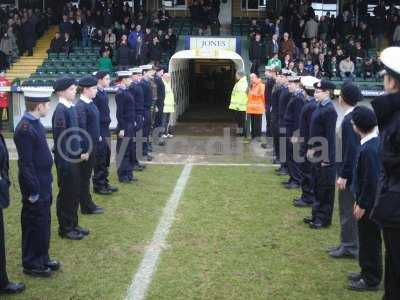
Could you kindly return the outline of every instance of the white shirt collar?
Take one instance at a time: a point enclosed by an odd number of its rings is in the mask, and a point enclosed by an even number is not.
[[[344,116],[346,116],[351,113],[354,109],[356,107],[350,107],[344,114]]]
[[[361,139],[360,144],[361,142],[361,145],[365,144],[365,143],[374,138],[378,137],[378,133],[377,130],[374,130],[374,131],[368,134],[368,135]]]
[[[62,104],[68,108],[70,108],[74,106],[74,105],[73,103],[68,101],[65,99],[60,97],[59,99],[59,103],[60,103]]]
[[[81,95],[80,98],[82,101],[88,104],[90,104],[92,101],[92,99],[90,99],[87,97],[83,95]]]

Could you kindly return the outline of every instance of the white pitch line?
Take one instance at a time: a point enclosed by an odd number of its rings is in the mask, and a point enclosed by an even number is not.
[[[245,166],[254,167],[278,167],[281,165],[277,164],[257,163],[219,163],[199,162],[192,162],[191,164],[194,166],[228,166],[237,167],[235,166],[241,167]],[[143,164],[150,165],[184,165],[187,163],[183,162],[159,162],[154,161],[150,162],[146,162]]]
[[[147,249],[139,267],[127,292],[126,300],[144,300],[148,289],[151,283],[153,275],[154,275],[161,252],[165,244],[168,233],[174,220],[175,214],[184,190],[189,178],[192,168],[192,164],[186,164],[182,171],[173,191],[165,207],[159,223],[155,231],[151,242]]]

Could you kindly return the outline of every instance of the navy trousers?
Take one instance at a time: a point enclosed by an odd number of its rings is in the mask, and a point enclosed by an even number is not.
[[[109,175],[109,171],[111,152],[111,144],[110,146],[111,141],[109,137],[102,137],[102,141],[98,145],[95,161],[94,172],[92,180],[94,188],[108,187],[109,183],[108,177]]]
[[[5,287],[9,282],[6,270],[6,265],[5,246],[4,225],[3,214],[3,209],[0,208],[0,288]]]
[[[143,155],[145,156],[150,152],[149,149],[150,140],[151,124],[152,121],[151,116],[151,112],[150,108],[145,108],[144,112],[143,131],[143,138],[144,142],[143,143]]]
[[[310,204],[314,202],[315,198],[314,189],[314,180],[315,182],[314,173],[314,169],[312,168],[312,164],[305,157],[305,161],[300,165],[300,169],[302,176],[301,185],[302,193],[301,198],[306,202]]]
[[[95,164],[97,149],[97,144],[93,149],[89,156],[89,158],[87,161],[83,161],[79,163],[80,177],[79,187],[80,193],[80,198],[79,196],[80,201],[81,211],[84,212],[89,212],[93,211],[96,207],[96,205],[93,201],[90,191],[90,182],[93,170]]]
[[[117,152],[117,172],[119,180],[126,180],[132,178],[133,178],[133,174],[132,153],[133,147],[132,145],[133,141],[133,137],[129,136],[125,136],[124,138],[118,138],[117,140],[117,144],[116,148]]]
[[[44,268],[46,263],[49,261],[49,255],[51,223],[51,214],[50,209],[51,205],[51,201],[42,201],[40,198],[37,202],[31,203],[26,198],[23,202],[21,215],[22,237],[22,267],[31,269]]]
[[[298,159],[300,156],[298,152],[295,156],[294,151],[296,148],[290,140],[290,138],[287,138],[286,142],[287,154],[287,165],[290,178],[289,181],[290,182],[300,185],[302,181],[301,171],[300,168],[300,163],[295,161],[296,156]],[[297,147],[297,148],[299,152],[299,147]]]
[[[315,199],[312,210],[312,217],[315,222],[320,222],[324,225],[330,225],[332,221],[332,217],[334,205],[335,189],[335,181],[336,173],[335,166],[332,165],[323,167],[319,165],[318,166],[314,166],[315,170],[314,175],[315,173],[314,183]]]

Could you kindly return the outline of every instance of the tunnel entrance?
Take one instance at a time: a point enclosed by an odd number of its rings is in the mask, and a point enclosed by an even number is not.
[[[224,128],[234,128],[234,114],[229,108],[230,99],[232,90],[235,83],[235,74],[238,69],[243,70],[243,62],[240,56],[233,52],[224,51],[221,56],[214,53],[200,57],[191,52],[187,57],[178,59],[175,55],[171,58],[170,65],[170,71],[172,74],[177,106],[175,117],[175,133],[182,135],[222,135]]]

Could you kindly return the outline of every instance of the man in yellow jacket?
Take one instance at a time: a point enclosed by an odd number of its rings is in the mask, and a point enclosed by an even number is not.
[[[247,79],[244,72],[240,70],[236,72],[236,77],[237,81],[232,91],[230,104],[229,109],[234,110],[235,112],[235,120],[239,129],[238,136],[246,136],[246,131],[245,133],[246,125],[245,127],[246,114],[248,98],[247,94],[248,88],[248,84]]]

